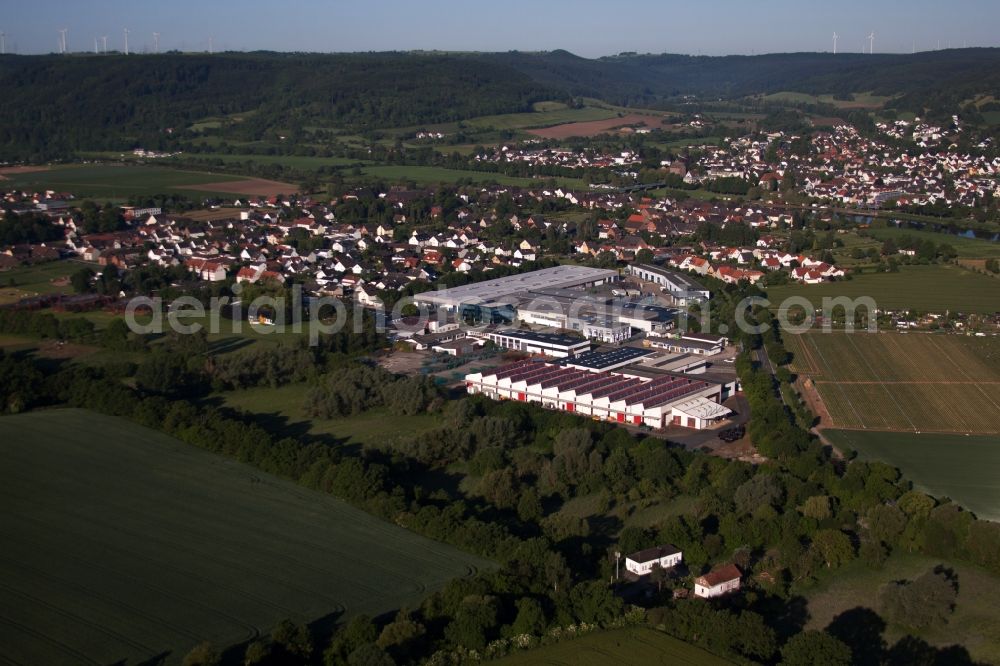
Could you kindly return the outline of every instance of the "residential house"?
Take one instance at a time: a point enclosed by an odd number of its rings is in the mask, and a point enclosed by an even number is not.
[[[657,564],[664,569],[674,567],[682,561],[682,551],[671,544],[665,544],[626,555],[626,570],[638,576],[648,575],[653,570],[653,566]]]
[[[730,563],[714,569],[706,575],[699,577],[695,580],[694,592],[695,596],[703,598],[712,598],[725,595],[740,590],[741,572],[736,565]]]

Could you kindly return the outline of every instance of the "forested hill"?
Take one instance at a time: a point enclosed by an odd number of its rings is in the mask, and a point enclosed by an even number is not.
[[[928,106],[942,112],[980,93],[1000,97],[1000,49],[966,49],[904,55],[821,54],[810,53],[717,57],[638,55],[585,59],[566,52],[458,54],[436,53],[308,54],[256,53],[75,56],[0,56],[0,160],[57,158],[80,149],[121,149],[138,142],[150,145],[169,128],[182,128],[202,118],[253,111],[240,127],[244,140],[278,127],[294,135],[295,127],[335,127],[356,130],[428,124],[485,115],[529,110],[533,102],[584,95],[624,105],[653,105],[680,95],[729,98],[780,91],[831,93],[871,92],[898,96],[893,103],[897,108],[918,111]]]
[[[26,151],[36,157],[58,157],[74,150],[125,148],[132,142],[153,145],[167,128],[182,128],[199,119],[253,111],[240,126],[247,139],[258,138],[267,128],[281,128],[293,135],[295,128],[305,126],[365,128],[388,127],[452,121],[476,116],[530,110],[533,102],[553,97],[553,91],[535,83],[529,76],[502,64],[447,55],[365,54],[323,55],[315,54],[231,53],[215,55],[191,54],[79,56],[0,57],[0,159],[26,159]]]
[[[485,54],[483,60],[506,64],[528,75],[537,82],[567,90],[571,94],[592,96],[623,103],[683,95],[729,98],[786,91],[820,94],[842,94],[868,92],[888,96],[902,95],[902,107],[916,111],[922,106],[947,100],[960,102],[976,94],[1000,94],[1000,49],[962,49],[910,54],[798,53],[716,57],[673,55],[626,55],[589,60],[561,51],[538,54],[519,53]]]

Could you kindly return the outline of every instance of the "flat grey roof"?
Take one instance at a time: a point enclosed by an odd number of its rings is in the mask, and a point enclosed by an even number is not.
[[[589,340],[582,338],[567,335],[552,333],[542,333],[509,329],[511,330],[493,331],[488,335],[496,335],[518,339],[533,342],[564,346],[574,346],[584,343],[589,344]]]
[[[414,298],[419,302],[448,307],[456,307],[462,304],[476,304],[494,301],[522,292],[543,289],[574,287],[618,277],[618,270],[601,269],[582,266],[562,265],[554,267],[485,281],[439,291],[421,293]]]
[[[682,286],[688,291],[698,292],[701,291],[708,291],[704,286],[684,274],[657,266],[649,264],[634,264],[633,266],[662,276],[676,285]]]
[[[653,354],[658,352],[651,349],[642,349],[634,347],[621,347],[606,351],[590,351],[571,358],[561,360],[556,364],[599,370],[615,366]]]

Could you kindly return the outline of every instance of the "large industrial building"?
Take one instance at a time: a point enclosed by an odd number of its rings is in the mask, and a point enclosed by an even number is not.
[[[495,324],[521,322],[525,324],[575,332],[587,338],[610,344],[621,343],[639,332],[662,336],[675,326],[677,310],[646,302],[638,303],[628,301],[613,290],[594,288],[616,282],[619,278],[617,271],[576,266],[560,266],[444,290],[415,295],[415,303],[455,313],[462,319]]]
[[[673,299],[674,304],[682,306],[706,302],[710,299],[710,291],[702,285],[683,274],[656,266],[647,264],[632,264],[626,268],[627,274],[648,282],[658,285],[664,293],[669,294]]]
[[[731,411],[720,403],[737,390],[736,382],[716,382],[673,373],[653,371],[641,365],[620,367],[613,372],[594,368],[594,362],[580,364],[578,357],[559,364],[532,359],[511,363],[495,369],[470,374],[465,377],[467,391],[471,394],[482,394],[494,399],[505,399],[538,403],[545,407],[591,416],[596,419],[646,426],[656,429],[672,424],[695,429],[703,429],[730,415]],[[612,367],[638,359],[634,357],[627,359],[610,359]]]
[[[583,266],[562,265],[553,267],[437,291],[425,292],[414,296],[417,305],[429,305],[453,312],[461,312],[463,307],[491,305],[500,306],[511,304],[511,298],[519,293],[556,288],[584,288],[617,281],[619,277],[618,270],[592,268]]]
[[[585,353],[590,350],[591,344],[588,340],[566,335],[514,330],[503,330],[501,331],[490,331],[485,334],[486,339],[501,348],[537,355],[543,355],[556,358],[563,358]]]

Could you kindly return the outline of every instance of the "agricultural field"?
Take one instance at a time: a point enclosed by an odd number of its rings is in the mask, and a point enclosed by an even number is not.
[[[238,154],[216,153],[191,153],[173,159],[177,160],[194,159],[201,159],[214,160],[226,164],[253,162],[257,164],[279,165],[284,167],[303,170],[313,170],[325,167],[334,167],[351,166],[368,162],[338,157],[325,157],[281,155]]]
[[[796,92],[780,92],[764,96],[764,100],[770,102],[783,102],[797,104],[829,104],[842,109],[877,109],[882,107],[891,97],[875,95],[869,92],[855,93],[853,100],[840,100],[834,99],[833,95],[827,94],[818,96]]]
[[[243,194],[258,195],[268,182],[237,176],[140,165],[117,166],[91,164],[53,167],[47,170],[24,173],[8,173],[3,185],[35,190],[54,190],[58,192],[69,192],[80,198],[95,198],[121,200],[134,196],[146,196],[176,192],[198,199],[210,194],[220,195]],[[293,185],[283,184],[267,185],[268,192],[272,189],[288,193],[297,188]],[[285,189],[274,189],[280,185]]]
[[[913,579],[940,564],[952,569],[958,576],[959,591],[954,612],[946,624],[923,631],[919,637],[939,648],[958,644],[967,648],[975,664],[1000,664],[1000,626],[996,621],[996,591],[1000,585],[1000,577],[979,567],[956,562],[943,562],[939,559],[920,555],[899,553],[892,555],[881,569],[873,569],[857,560],[840,569],[817,586],[804,591],[807,602],[808,621],[805,629],[823,630],[839,614],[858,608],[877,610],[875,594],[879,587],[888,582],[901,579]],[[907,634],[906,629],[890,624],[881,635],[891,645]],[[937,661],[942,664],[960,662]]]
[[[517,653],[495,662],[499,666],[605,666],[609,664],[669,664],[673,666],[723,666],[733,663],[724,659],[658,631],[647,628],[628,628],[618,630],[598,632],[535,649]]]
[[[587,106],[577,109],[566,108],[564,104],[559,107],[550,103],[541,102],[535,106],[535,111],[529,112],[477,117],[464,121],[464,125],[473,128],[483,129],[512,130],[547,127],[569,123],[603,120],[616,117],[617,113],[611,109]]]
[[[548,139],[567,139],[573,137],[589,137],[612,131],[627,125],[637,125],[641,124],[652,129],[662,127],[662,116],[631,113],[605,119],[564,123],[543,128],[527,130],[529,134]]]
[[[507,176],[497,173],[452,169],[428,166],[371,166],[363,169],[363,175],[391,181],[402,181],[411,180],[419,184],[455,183],[461,180],[468,180],[479,183],[496,182],[502,185],[516,185],[524,187],[540,187],[547,179],[537,179]],[[587,183],[580,179],[569,178],[553,178],[558,185],[580,189],[587,189]]]
[[[865,229],[865,233],[875,239],[879,243],[871,242],[869,245],[881,247],[881,241],[891,238],[895,240],[907,236],[918,239],[930,241],[938,245],[947,244],[953,246],[959,258],[993,258],[1000,257],[1000,243],[988,240],[931,231],[926,231],[892,227],[874,228]]]
[[[849,430],[836,430],[824,429],[823,434],[830,442],[842,450],[856,451],[861,460],[879,460],[901,469],[919,490],[938,497],[949,497],[981,518],[1000,522],[1000,440],[995,436],[970,436],[955,434],[921,433],[895,433]]]
[[[784,342],[793,355],[792,371],[808,378],[819,394],[833,421],[825,427],[918,432],[948,432],[995,435],[1000,429],[1000,339],[913,333],[825,333],[814,331],[801,335],[785,334]]]
[[[34,296],[61,293],[72,293],[69,278],[72,274],[84,267],[89,267],[97,271],[101,270],[99,264],[73,260],[59,260],[1,271],[0,272],[0,304],[15,302],[23,298]]]
[[[822,305],[822,299],[846,296],[850,298],[869,297],[874,299],[878,308],[888,310],[915,310],[923,312],[937,312],[992,313],[1000,310],[1000,291],[994,278],[970,271],[956,265],[925,265],[903,266],[895,273],[865,273],[857,275],[852,279],[813,285],[796,283],[768,288],[767,293],[772,308],[777,308],[784,299],[794,296],[807,298],[818,310]]]
[[[196,448],[130,422],[81,410],[63,409],[0,417],[0,493],[5,509],[0,515],[4,544],[0,559],[0,657],[12,663],[179,663],[186,651],[204,639],[222,647],[255,638],[286,617],[301,622],[330,622],[362,612],[374,615],[417,602],[452,578],[465,575],[490,563],[414,534],[339,501]]]

